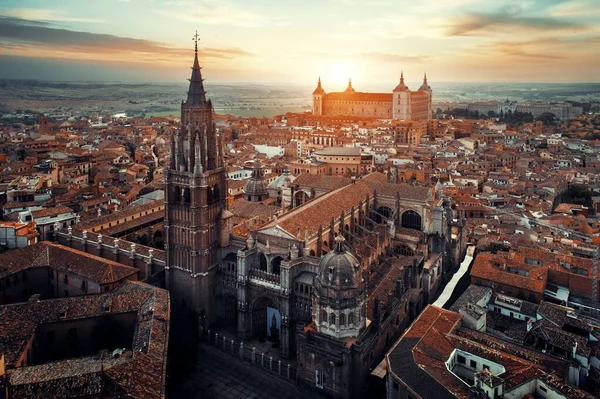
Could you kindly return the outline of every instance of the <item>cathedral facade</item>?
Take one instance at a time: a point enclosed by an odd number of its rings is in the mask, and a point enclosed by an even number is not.
[[[420,88],[416,91],[411,91],[405,84],[402,72],[400,82],[391,93],[371,93],[355,91],[350,80],[345,91],[326,93],[322,86],[319,78],[317,87],[313,93],[313,115],[320,116],[340,116],[369,117],[383,119],[414,120],[430,120],[432,116],[432,88],[428,85],[426,74]]]
[[[196,52],[186,101],[182,103],[181,126],[171,139],[171,160],[165,171],[165,214],[166,282],[174,311],[185,308],[195,311],[204,330],[235,330],[240,341],[270,341],[282,359],[297,359],[299,383],[335,398],[359,398],[365,378],[402,331],[434,297],[443,273],[448,224],[447,207],[437,187],[422,187],[391,183],[383,173],[371,173],[359,179],[347,179],[317,175],[300,175],[294,180],[285,176],[281,192],[281,211],[265,223],[250,222],[233,225],[234,216],[227,208],[227,186],[222,139],[214,125],[211,100],[207,100]],[[243,200],[249,204],[258,204],[268,198],[261,166],[257,160]]]

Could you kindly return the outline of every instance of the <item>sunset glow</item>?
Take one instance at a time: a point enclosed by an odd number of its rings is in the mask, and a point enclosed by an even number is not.
[[[200,46],[201,63],[207,67],[207,79],[219,82],[292,82],[312,85],[320,75],[327,86],[345,87],[349,78],[365,84],[397,82],[400,69],[415,80],[427,70],[432,81],[600,81],[600,51],[590,51],[600,45],[599,7],[596,0],[537,0],[526,2],[511,0],[496,1],[468,0],[449,1],[425,0],[417,2],[379,0],[367,3],[353,0],[308,0],[304,2],[184,0],[169,2],[146,0],[107,0],[102,2],[23,0],[18,2],[0,1],[0,56],[5,66],[0,75],[11,78],[34,78],[28,67],[35,61],[41,74],[48,70],[39,64],[51,60],[64,66],[64,79],[69,79],[69,68],[73,69],[80,61],[117,64],[122,66],[115,78],[136,80],[140,75],[138,69],[144,67],[144,74],[160,81],[180,81],[186,75],[192,52],[191,36],[197,29],[201,37]],[[577,60],[578,73],[572,74],[573,60]]]

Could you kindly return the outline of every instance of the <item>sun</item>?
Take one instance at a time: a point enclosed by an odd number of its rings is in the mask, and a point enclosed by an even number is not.
[[[326,83],[329,87],[334,86],[336,87],[341,86],[345,87],[350,79],[358,80],[358,70],[354,64],[350,62],[342,61],[336,61],[328,64],[327,72],[322,78],[324,84]]]

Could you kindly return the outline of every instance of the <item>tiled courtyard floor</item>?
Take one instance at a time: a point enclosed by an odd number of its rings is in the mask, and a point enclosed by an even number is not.
[[[187,398],[220,399],[238,398],[245,399],[279,399],[283,398],[298,399],[307,399],[314,396],[303,393],[296,389],[294,385],[295,381],[285,382],[276,377],[263,372],[211,346],[202,343],[199,347],[199,358],[196,372],[171,394],[169,398],[182,399]]]

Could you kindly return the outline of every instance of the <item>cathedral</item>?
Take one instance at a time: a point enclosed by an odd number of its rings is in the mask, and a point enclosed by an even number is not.
[[[281,190],[281,210],[264,223],[233,223],[234,215],[227,209],[227,186],[222,139],[213,122],[213,107],[205,92],[196,49],[186,101],[181,104],[181,126],[171,139],[171,159],[165,171],[165,216],[166,282],[173,309],[190,309],[197,312],[202,329],[234,331],[241,342],[272,342],[279,358],[296,362],[298,382],[320,393],[336,398],[359,398],[365,380],[403,330],[435,296],[441,284],[448,247],[448,203],[441,197],[439,187],[423,187],[392,183],[383,173],[371,173],[359,179],[347,179],[330,176],[301,174],[293,180],[284,174]],[[250,204],[262,204],[269,196],[261,166],[257,160],[242,201]]]
[[[413,120],[430,120],[432,116],[432,88],[428,85],[426,73],[420,88],[416,91],[411,91],[404,82],[404,76],[401,72],[400,82],[391,93],[372,93],[355,91],[350,80],[346,89],[342,92],[336,92],[326,93],[322,86],[319,78],[317,87],[313,93],[313,115],[320,116],[342,116],[365,117],[384,119]]]

